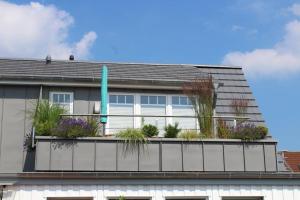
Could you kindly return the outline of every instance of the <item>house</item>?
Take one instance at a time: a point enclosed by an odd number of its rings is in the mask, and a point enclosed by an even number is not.
[[[225,200],[279,200],[283,199],[296,200],[300,199],[300,174],[288,171],[281,171],[277,159],[276,142],[269,133],[264,139],[252,141],[216,137],[216,119],[221,118],[232,127],[244,120],[256,126],[265,126],[265,122],[259,109],[241,68],[237,67],[200,65],[85,62],[72,60],[58,61],[47,56],[47,60],[21,59],[0,59],[0,200],[67,200],[137,199],[170,200],[174,199]],[[52,105],[57,105],[64,108],[67,113],[60,117],[99,117],[101,69],[104,64],[108,69],[108,122],[102,137],[87,137],[71,138],[51,137],[35,133],[32,113],[36,113],[37,105],[44,100],[49,100]],[[181,130],[197,130],[201,129],[190,99],[183,91],[182,85],[200,77],[210,77],[219,86],[214,88],[216,104],[213,108],[214,135],[210,138],[188,140],[180,138],[163,138],[165,125],[178,123]],[[151,124],[157,127],[159,132],[158,137],[149,138],[147,143],[138,143],[128,153],[125,148],[126,144],[122,138],[114,137],[119,131],[128,128],[140,129],[143,124]],[[232,107],[232,102],[238,99],[248,100],[243,109],[243,116],[238,116]]]
[[[300,152],[283,151],[279,152],[280,155],[283,159],[285,167],[291,171],[296,172],[300,172]]]

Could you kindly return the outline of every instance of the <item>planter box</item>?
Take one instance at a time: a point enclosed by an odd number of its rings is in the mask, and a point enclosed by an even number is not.
[[[276,142],[272,140],[263,140],[252,142],[243,142],[240,140],[209,139],[188,141],[180,139],[172,139],[160,138],[150,139],[149,143],[141,145],[135,148],[128,148],[123,140],[118,139],[98,138],[87,138],[65,139],[36,136],[36,157],[35,170],[40,171],[117,171],[148,172],[189,172],[232,172],[243,171],[252,172],[272,172],[277,171],[276,150]]]

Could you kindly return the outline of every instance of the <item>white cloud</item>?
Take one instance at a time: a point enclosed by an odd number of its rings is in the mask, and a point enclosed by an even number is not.
[[[231,52],[226,55],[223,59],[223,64],[240,66],[244,67],[244,70],[250,75],[255,76],[259,76],[263,75],[280,77],[278,76],[286,75],[297,72],[300,72],[300,20],[293,20],[286,24],[285,29],[285,33],[283,39],[279,42],[275,44],[272,48],[262,49],[257,49],[247,52]]]
[[[90,32],[86,34],[85,34],[83,38],[77,43],[76,42],[75,48],[75,52],[77,52],[78,56],[87,56],[89,52],[89,50],[93,44],[97,37],[96,33],[94,32]]]
[[[294,4],[288,9],[295,15],[300,16],[300,4]]]
[[[69,29],[74,22],[73,18],[70,14],[51,5],[43,5],[39,3],[33,2],[23,5],[15,4],[0,0],[0,57],[23,57],[44,58],[48,53],[55,59],[67,59],[70,54],[74,54],[76,58],[84,58],[88,57],[90,53],[90,49],[94,42],[97,36],[95,32],[91,31],[84,35],[80,41],[73,43],[67,42]]]

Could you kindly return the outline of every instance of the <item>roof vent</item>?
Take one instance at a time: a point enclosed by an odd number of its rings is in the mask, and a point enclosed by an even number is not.
[[[70,55],[69,58],[70,61],[73,61],[74,59],[74,55]]]
[[[51,62],[51,57],[52,56],[48,55],[46,57],[46,64],[52,63]]]

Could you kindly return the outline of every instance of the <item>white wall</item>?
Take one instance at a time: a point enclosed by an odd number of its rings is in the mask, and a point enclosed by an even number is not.
[[[230,196],[260,196],[264,197],[264,200],[300,200],[300,185],[294,186],[272,185],[265,186],[263,185],[191,185],[45,185],[41,186],[37,185],[25,185],[23,186],[6,186],[4,194],[4,200],[45,200],[49,197],[92,197],[96,200],[105,200],[109,197],[117,197],[121,196],[136,197],[149,197],[156,200],[162,200],[168,197],[206,197],[210,200],[221,200],[221,197]]]

